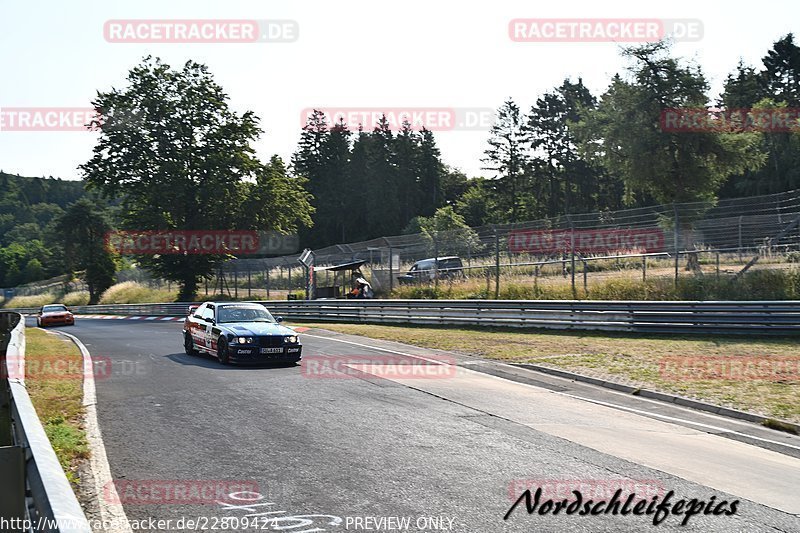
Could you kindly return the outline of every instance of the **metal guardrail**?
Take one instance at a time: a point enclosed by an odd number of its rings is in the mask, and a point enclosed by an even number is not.
[[[3,337],[3,344],[0,348],[0,368],[2,375],[0,382],[0,405],[4,405],[7,409],[0,409],[0,418],[4,412],[11,416],[7,434],[8,442],[0,442],[0,458],[3,475],[0,479],[0,517],[19,519],[20,528],[3,529],[3,531],[30,531],[64,533],[92,533],[88,522],[67,479],[35,410],[27,391],[24,380],[25,357],[25,320],[21,314],[2,310],[0,314],[0,331]],[[22,530],[23,520],[31,527]]]
[[[311,301],[262,301],[273,313],[293,320],[448,325],[489,326],[567,330],[593,330],[654,333],[716,333],[754,335],[800,335],[800,301],[658,301],[526,300],[315,300]],[[184,316],[190,303],[166,303],[162,304],[125,304],[72,307],[76,314],[103,314],[157,316]]]

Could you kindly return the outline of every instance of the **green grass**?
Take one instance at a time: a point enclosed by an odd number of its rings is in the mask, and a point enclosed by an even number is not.
[[[401,342],[417,346],[516,363],[531,363],[563,369],[590,376],[699,399],[780,419],[800,423],[800,384],[794,375],[784,379],[740,381],[719,379],[693,380],[677,380],[661,370],[664,357],[690,357],[697,361],[721,357],[756,356],[760,358],[798,357],[797,339],[753,339],[730,336],[708,337],[650,336],[588,332],[550,332],[487,328],[461,328],[351,324],[307,324],[302,325],[373,338]]]
[[[47,435],[68,478],[74,485],[79,481],[76,474],[79,463],[89,455],[88,446],[82,424],[83,411],[82,402],[83,391],[80,377],[61,377],[52,371],[37,373],[37,369],[44,368],[44,362],[56,360],[68,362],[71,368],[82,368],[82,357],[77,347],[67,339],[37,328],[26,328],[26,387]],[[42,364],[37,366],[37,358]]]

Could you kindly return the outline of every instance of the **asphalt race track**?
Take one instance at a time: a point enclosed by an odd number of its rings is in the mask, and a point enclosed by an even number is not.
[[[297,532],[344,531],[451,531],[469,533],[552,531],[600,532],[609,531],[800,531],[800,439],[776,433],[758,433],[788,444],[784,451],[772,444],[760,445],[604,404],[601,391],[594,402],[576,398],[555,381],[543,379],[541,386],[519,383],[461,368],[438,379],[377,376],[367,370],[337,377],[311,378],[301,366],[244,368],[223,366],[211,358],[183,354],[180,322],[78,319],[76,326],[63,329],[83,341],[94,358],[110,357],[112,373],[96,378],[98,418],[113,478],[135,484],[186,480],[198,482],[241,481],[249,489],[226,501],[176,502],[165,498],[125,503],[123,508],[130,520],[200,518],[223,524],[223,517],[247,517],[261,529]],[[696,514],[682,527],[683,516],[669,515],[656,527],[652,515],[528,514],[522,502],[507,520],[502,519],[524,487],[555,486],[556,481],[583,490],[585,499],[608,499],[616,488],[635,486],[640,494],[658,488],[661,494],[674,490],[672,500],[739,501],[736,515]],[[301,335],[305,357],[323,355],[388,356],[387,344],[314,330]]]

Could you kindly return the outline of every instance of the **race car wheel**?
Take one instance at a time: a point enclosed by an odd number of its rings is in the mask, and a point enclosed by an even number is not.
[[[188,332],[184,332],[184,346],[186,355],[195,356],[199,353],[195,348],[191,336]]]
[[[229,357],[229,353],[227,344],[226,339],[220,338],[217,344],[217,358],[221,364],[226,365],[230,363]]]

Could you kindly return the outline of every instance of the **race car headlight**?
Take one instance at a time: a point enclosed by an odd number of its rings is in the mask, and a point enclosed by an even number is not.
[[[239,337],[235,339],[238,344],[249,344],[253,342],[253,338],[251,337]]]
[[[285,343],[294,344],[296,344],[298,341],[298,337],[295,335],[291,335],[293,336],[286,336],[284,339]]]

